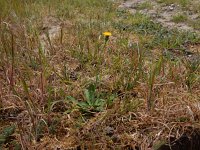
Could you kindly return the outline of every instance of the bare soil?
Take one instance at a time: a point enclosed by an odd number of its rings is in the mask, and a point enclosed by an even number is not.
[[[181,4],[177,3],[170,3],[162,2],[162,3],[157,0],[150,0],[152,1],[144,0],[128,0],[124,1],[120,6],[120,8],[128,9],[132,14],[139,13],[137,12],[147,15],[157,22],[162,24],[165,27],[172,28],[176,28],[180,30],[189,31],[200,33],[199,23],[200,21],[200,13],[198,9],[199,5],[200,5],[198,0],[192,0],[189,2],[191,3],[186,6],[182,6]],[[180,19],[181,20],[176,20],[175,16],[179,17],[176,19]]]

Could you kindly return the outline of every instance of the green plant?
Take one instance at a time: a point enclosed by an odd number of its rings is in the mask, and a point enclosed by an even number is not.
[[[197,20],[191,20],[188,22],[194,29],[199,30],[200,30],[200,19],[195,19]]]
[[[177,23],[184,22],[188,20],[187,16],[184,14],[176,14],[178,15],[174,15],[172,19],[173,22]]]
[[[96,90],[96,85],[92,84],[91,83],[87,89],[85,89],[84,93],[85,101],[79,101],[74,98],[75,97],[68,96],[67,98],[73,103],[81,110],[84,112],[95,112],[102,111],[105,104],[105,100],[100,98],[97,93]]]
[[[147,105],[147,110],[150,110],[152,105],[152,99],[153,89],[155,82],[156,77],[161,71],[163,63],[163,56],[160,56],[160,59],[153,65],[152,65],[149,76],[148,81],[148,90]]]
[[[182,61],[184,65],[187,69],[187,72],[185,77],[185,81],[188,88],[190,92],[191,92],[193,85],[195,85],[196,82],[198,84],[200,81],[199,72],[199,68],[200,64],[199,57],[196,58],[193,59],[195,60],[184,60]]]
[[[188,0],[179,0],[180,5],[183,7],[187,7],[190,3],[190,1]]]
[[[9,138],[15,131],[15,126],[13,125],[11,126],[7,126],[9,127],[4,128],[0,135],[0,148],[1,150],[1,146],[6,143],[6,142]]]
[[[141,10],[146,9],[151,9],[152,7],[152,6],[151,2],[147,2],[149,1],[141,3],[137,6],[137,9]]]

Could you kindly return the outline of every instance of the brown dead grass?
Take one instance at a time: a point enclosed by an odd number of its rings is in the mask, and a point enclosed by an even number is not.
[[[77,53],[82,50],[81,55],[88,56],[88,49],[94,52],[96,44],[103,45],[103,39],[97,31],[93,31],[85,37],[77,38],[76,30],[79,30],[74,21],[62,21],[50,18],[43,22],[45,22],[41,29],[40,36],[44,36],[43,32],[43,27],[50,30],[55,26],[63,27],[64,33],[62,43],[60,40],[60,32],[51,38],[51,45],[47,39],[39,41],[33,36],[28,36],[25,31],[24,25],[20,24],[13,28],[12,25],[7,27],[15,37],[15,42],[14,47],[17,55],[17,59],[14,70],[12,70],[12,64],[3,52],[3,59],[0,70],[0,121],[1,127],[13,123],[17,125],[17,133],[14,135],[24,149],[81,149],[135,149],[139,147],[143,150],[147,150],[162,141],[169,144],[171,137],[178,138],[187,133],[189,135],[197,128],[199,129],[200,106],[199,99],[200,95],[199,80],[193,83],[190,90],[186,82],[187,76],[190,71],[183,63],[185,60],[185,54],[172,52],[181,60],[176,62],[166,59],[164,59],[162,70],[155,78],[152,95],[152,106],[150,111],[147,111],[146,103],[149,91],[149,87],[146,76],[150,73],[151,64],[161,57],[161,49],[149,50],[144,58],[144,64],[143,68],[144,78],[137,80],[136,86],[126,91],[125,86],[128,82],[124,76],[132,73],[126,73],[131,69],[127,61],[128,59],[136,63],[138,58],[137,50],[132,52],[131,45],[128,49],[125,44],[135,44],[140,49],[145,40],[151,40],[151,36],[142,37],[136,34],[124,35],[119,34],[117,30],[114,30],[114,36],[110,40],[104,52],[101,47],[99,53],[102,60],[102,64],[100,64],[101,76],[97,90],[99,92],[116,93],[117,95],[113,104],[101,112],[96,113],[89,116],[84,116],[80,110],[68,103],[62,101],[52,106],[49,112],[46,111],[49,98],[54,102],[58,100],[62,100],[67,96],[72,96],[76,98],[80,101],[84,99],[83,91],[87,86],[88,83],[95,81],[95,71],[97,64],[96,58],[78,60]],[[36,137],[35,130],[40,121],[44,121],[45,125],[41,128],[44,133],[41,138]],[[38,47],[40,41],[48,52],[45,54],[45,59],[38,55]],[[36,67],[25,66],[30,55],[40,64]],[[78,79],[63,79],[65,66],[67,69],[66,75],[70,76],[71,71],[78,74]],[[199,54],[199,44],[187,46],[195,55]],[[24,77],[29,89],[27,94],[22,84]],[[54,133],[50,133],[50,127],[53,127],[55,121],[56,124]],[[125,39],[129,42],[120,45],[119,41]],[[49,92],[48,86],[51,86],[53,92]],[[83,49],[79,47],[83,43]],[[12,45],[8,43],[9,49]],[[16,91],[12,90],[14,85]]]

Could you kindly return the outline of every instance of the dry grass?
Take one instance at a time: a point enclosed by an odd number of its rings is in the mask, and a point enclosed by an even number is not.
[[[80,148],[93,149],[135,149],[139,147],[144,150],[158,146],[162,143],[170,143],[172,137],[177,139],[184,134],[191,134],[193,129],[199,128],[200,73],[199,68],[199,35],[192,33],[186,33],[167,29],[154,23],[146,16],[139,14],[132,16],[125,11],[117,9],[118,4],[109,2],[105,0],[69,0],[50,2],[44,0],[40,2],[34,0],[29,2],[17,0],[9,3],[2,1],[0,7],[3,12],[0,16],[1,23],[0,28],[0,115],[1,132],[8,126],[14,124],[16,127],[15,132],[7,136],[0,134],[0,146],[4,148],[21,147],[21,149],[53,149],[57,148],[66,149]],[[112,35],[106,43],[102,33],[109,30]],[[6,140],[1,143],[1,139]],[[20,2],[26,5],[22,6]]]

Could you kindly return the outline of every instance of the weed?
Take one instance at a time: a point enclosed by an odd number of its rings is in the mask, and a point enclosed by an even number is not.
[[[187,16],[183,14],[180,14],[173,16],[172,21],[176,23],[185,22],[187,21]]]
[[[163,56],[161,56],[158,61],[157,61],[155,65],[152,66],[150,72],[148,80],[148,90],[147,105],[147,110],[150,110],[152,105],[152,99],[153,89],[155,82],[156,77],[159,73],[160,74],[163,63]]]
[[[146,9],[151,9],[152,7],[152,6],[151,2],[142,2],[144,3],[140,3],[137,7],[137,9],[141,10]]]
[[[2,133],[0,135],[0,149],[4,143],[6,143],[9,138],[15,131],[15,126],[13,125],[8,127],[7,127],[3,129]]]
[[[78,106],[80,110],[82,110],[84,112],[90,113],[95,112],[102,111],[106,101],[103,99],[99,98],[96,92],[96,85],[92,84],[90,84],[88,88],[84,90],[85,101],[79,101],[74,98],[70,96],[67,97],[70,101]],[[111,102],[110,99],[109,102]]]

